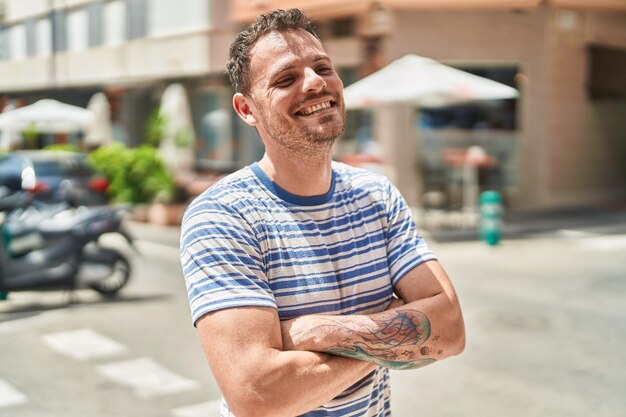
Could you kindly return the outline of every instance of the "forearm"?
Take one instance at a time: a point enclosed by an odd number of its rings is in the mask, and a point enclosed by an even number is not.
[[[213,374],[230,409],[238,417],[291,417],[308,412],[328,402],[376,368],[367,362],[316,352],[288,351],[283,347],[277,310],[272,308],[240,307],[215,311],[200,318],[196,324],[205,354]]]
[[[276,397],[268,403],[279,406],[272,411],[284,409],[286,416],[300,415],[327,403],[374,370],[375,366],[369,363],[349,358],[322,353],[312,352],[293,351],[278,353],[277,358],[275,377],[273,383],[269,384]],[[280,389],[275,389],[277,384],[283,385]],[[274,412],[272,416],[281,415]]]
[[[272,350],[263,360],[257,361],[257,371],[252,379],[248,377],[242,381],[244,385],[237,391],[241,394],[239,398],[226,398],[234,413],[237,417],[255,416],[290,417],[308,412],[331,400],[374,370],[375,366],[369,363],[345,357],[316,352]]]
[[[392,369],[409,369],[418,368],[462,351],[463,326],[460,311],[456,315],[456,308],[450,306],[445,294],[441,293],[425,299],[416,301],[372,315],[355,315],[339,316],[317,315],[303,316],[282,324],[284,347],[289,349],[325,352],[361,360]]]

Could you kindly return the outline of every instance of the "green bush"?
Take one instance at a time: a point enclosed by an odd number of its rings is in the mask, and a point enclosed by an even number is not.
[[[80,149],[76,146],[71,144],[52,144],[44,147],[43,150],[56,151],[63,151],[78,152],[79,150]]]
[[[137,203],[170,202],[174,194],[174,183],[172,177],[159,155],[157,149],[151,146],[143,145],[136,148],[129,148],[121,144],[110,144],[94,151],[89,154],[89,160],[95,170],[108,179],[110,183],[109,192],[114,202],[125,203]]]
[[[166,116],[160,112],[160,107],[156,107],[151,113],[146,124],[145,130],[147,141],[147,143],[153,146],[158,147],[164,135],[166,127],[168,122]]]

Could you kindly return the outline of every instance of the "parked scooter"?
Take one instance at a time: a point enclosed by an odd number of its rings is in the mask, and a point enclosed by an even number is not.
[[[35,201],[27,191],[0,196],[0,211],[2,234],[0,241],[0,299],[9,292],[20,291],[61,290],[72,290],[82,288],[90,288],[107,297],[116,295],[128,282],[131,274],[131,265],[126,256],[116,249],[102,246],[99,241],[103,235],[111,233],[120,235],[133,247],[133,239],[122,226],[123,210],[108,206],[72,208],[68,205],[59,204],[51,205]]]

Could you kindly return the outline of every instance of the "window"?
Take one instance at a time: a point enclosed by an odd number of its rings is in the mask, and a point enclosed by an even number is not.
[[[329,22],[330,33],[333,38],[344,38],[353,36],[355,33],[355,23],[354,19],[350,18],[346,18],[340,19],[333,20]]]
[[[127,39],[132,40],[141,38],[146,36],[147,28],[147,18],[148,20],[146,9],[147,5],[146,0],[127,0]],[[183,4],[187,2],[182,2]]]
[[[9,43],[9,33],[8,29],[4,27],[0,27],[0,58],[1,60],[5,60],[10,58]]]
[[[89,39],[88,26],[88,15],[86,9],[82,9],[76,10],[70,12],[67,17],[67,26],[68,42],[67,46],[69,51],[80,51],[88,48]]]
[[[35,20],[29,19],[24,22],[24,24],[26,35],[26,56],[32,56],[36,55],[36,43],[35,24]]]
[[[201,158],[216,161],[220,161],[225,162],[234,160],[233,149],[233,140],[232,123],[229,112],[225,108],[223,104],[227,99],[225,90],[212,90],[200,93],[196,98],[196,113],[199,120],[199,145],[198,154]]]
[[[516,99],[478,102],[468,104],[434,109],[422,109],[422,115],[420,123],[422,129],[444,129],[448,128],[459,129],[477,129],[516,130]],[[461,68],[462,70],[478,76],[493,80],[510,86],[515,87],[515,77],[518,72],[517,67],[500,67],[496,68]]]
[[[595,100],[621,100],[626,99],[626,48],[609,47],[601,45],[590,45],[588,48],[588,75],[587,84],[589,96]]]
[[[350,140],[356,139],[356,147],[360,148],[362,144],[372,139],[373,135],[372,130],[372,122],[371,111],[366,109],[361,110],[352,110],[347,112],[345,132],[344,130],[342,137]],[[343,83],[344,88],[357,81],[358,79],[359,72],[357,68],[338,68],[338,73]]]
[[[67,29],[66,25],[67,21],[67,17],[64,11],[60,10],[54,10],[52,17],[52,36],[53,52],[61,52],[67,50]]]
[[[22,59],[26,57],[26,27],[22,24],[18,24],[11,27],[9,33],[9,49],[11,58],[17,60]]]
[[[51,54],[52,46],[52,27],[51,22],[49,18],[43,18],[36,21],[35,26],[35,55],[40,56],[46,56]]]
[[[104,7],[104,44],[109,46],[116,45],[123,43],[125,39],[126,23],[126,6],[124,1],[120,0],[112,0],[114,1],[107,2]]]
[[[88,15],[89,44],[90,47],[97,47],[102,45],[103,41],[103,2],[94,2],[89,4],[87,9]]]
[[[148,33],[151,35],[164,35],[186,31],[190,31],[208,27],[209,23],[209,3],[205,0],[188,0],[184,1],[176,0],[149,0],[148,17]]]

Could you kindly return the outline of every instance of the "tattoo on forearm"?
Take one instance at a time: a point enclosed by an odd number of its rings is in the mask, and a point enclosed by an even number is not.
[[[348,330],[349,336],[337,344],[324,349],[325,352],[367,361],[385,367],[395,369],[412,369],[424,366],[435,361],[434,358],[429,357],[431,350],[427,347],[421,345],[429,339],[431,330],[429,319],[423,313],[413,310],[395,310],[382,318],[375,319],[371,324],[364,329],[357,331],[346,328],[345,321],[341,322],[330,317],[324,320],[324,327],[341,327],[344,332]]]

